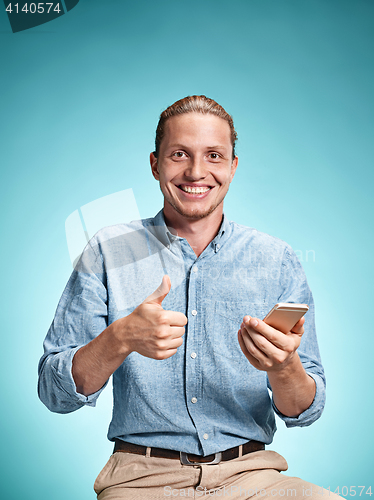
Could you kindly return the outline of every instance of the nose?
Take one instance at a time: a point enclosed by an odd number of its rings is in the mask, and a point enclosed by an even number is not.
[[[206,175],[206,167],[202,158],[196,157],[192,157],[194,158],[191,158],[186,169],[184,173],[186,177],[190,180],[196,180],[194,181],[204,178]]]

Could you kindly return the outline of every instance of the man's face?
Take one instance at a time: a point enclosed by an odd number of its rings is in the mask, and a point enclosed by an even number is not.
[[[160,187],[165,199],[165,215],[172,215],[177,213],[188,219],[199,219],[207,216],[219,207],[222,211],[223,201],[236,170],[238,158],[232,159],[232,148],[229,124],[223,119],[211,114],[189,113],[169,118],[165,125],[165,133],[160,145],[158,160],[151,153],[151,160],[152,172],[155,178],[160,181]]]

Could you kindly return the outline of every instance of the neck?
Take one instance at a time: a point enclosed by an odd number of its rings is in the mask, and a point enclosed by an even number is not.
[[[196,219],[184,217],[178,213],[171,207],[166,204],[164,206],[164,216],[166,224],[173,233],[186,239],[197,256],[198,257],[215,237],[217,235],[222,222],[223,212],[223,203],[221,203],[212,213],[205,217]]]

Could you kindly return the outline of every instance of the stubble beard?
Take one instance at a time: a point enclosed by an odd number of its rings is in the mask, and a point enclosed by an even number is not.
[[[184,217],[190,220],[198,220],[207,217],[211,214],[223,203],[223,199],[217,203],[213,204],[207,209],[203,211],[199,210],[198,208],[189,210],[184,208],[183,206],[179,206],[175,203],[173,199],[167,199],[164,194],[165,199],[170,206],[179,214]]]
[[[204,211],[199,211],[198,209],[188,210],[190,211],[184,210],[182,209],[175,204],[171,204],[171,205],[178,213],[184,217],[189,219],[194,220],[202,219],[208,216],[216,210],[220,203],[219,204],[211,206],[208,210]]]
[[[212,204],[209,208],[204,211],[200,211],[199,209],[185,210],[182,206],[178,206],[178,205],[171,196],[170,197],[168,192],[166,196],[162,189],[160,183],[160,189],[164,197],[164,199],[177,213],[186,218],[190,220],[198,220],[207,217],[211,214],[222,204],[227,193],[228,189],[221,200],[216,203]]]

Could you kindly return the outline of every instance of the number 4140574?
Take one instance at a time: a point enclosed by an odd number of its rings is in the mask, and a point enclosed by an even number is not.
[[[344,497],[350,496],[358,496],[367,495],[371,496],[373,494],[371,490],[371,486],[368,487],[364,486],[345,486],[339,487],[339,486],[334,490],[332,491],[330,487],[326,488],[328,491]],[[323,494],[323,488],[321,488],[321,493],[318,490],[317,493],[321,494]]]
[[[54,7],[54,3],[41,3],[25,3],[21,9],[18,3],[14,4],[12,9],[12,2],[6,7],[6,11],[10,13],[14,11],[18,14],[19,12],[32,13],[30,14],[39,13],[45,13],[43,12],[50,13],[51,9],[52,11],[60,13],[60,5],[59,1]]]

